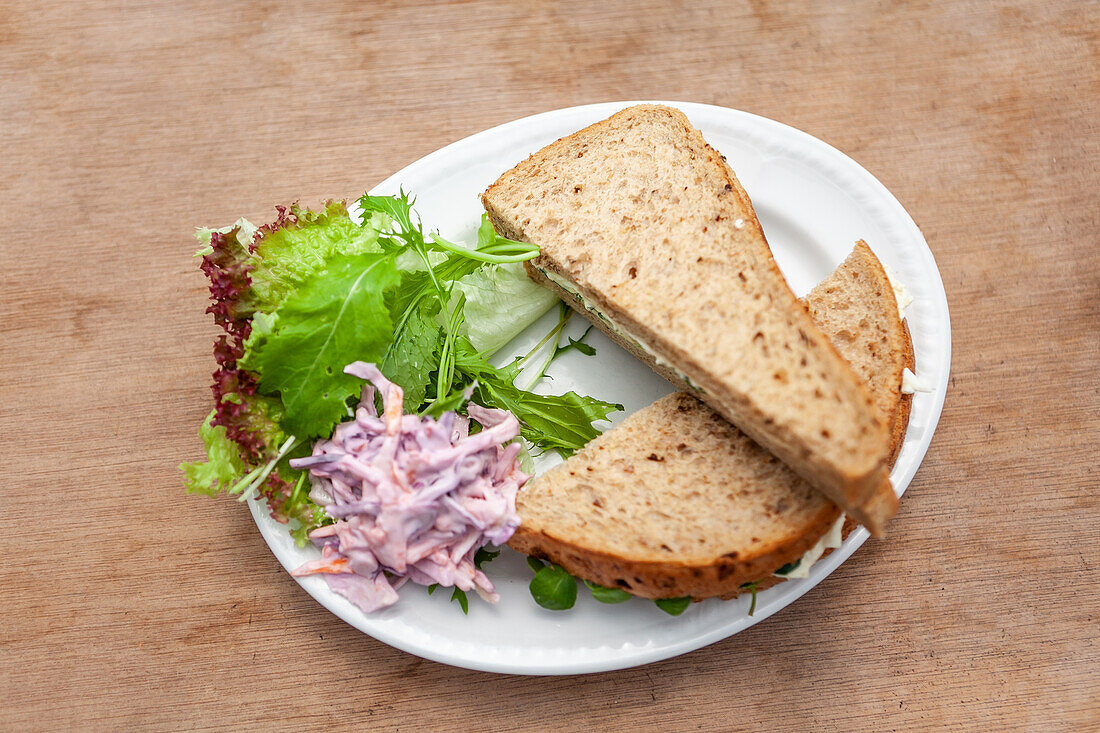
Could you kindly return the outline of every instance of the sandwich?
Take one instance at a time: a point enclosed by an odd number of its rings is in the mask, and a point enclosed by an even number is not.
[[[646,598],[731,598],[749,588],[762,589],[789,577],[805,577],[812,563],[839,543],[855,524],[846,523],[841,509],[787,466],[688,392],[677,392],[656,401],[597,438],[572,457],[531,482],[516,497],[521,524],[508,543],[517,551],[553,562],[579,578]],[[902,393],[903,370],[914,368],[913,347],[886,272],[868,246],[860,241],[847,259],[804,300],[815,321],[870,390],[876,413],[884,424],[895,425],[889,454],[891,463],[902,442],[912,396]]]
[[[738,428],[875,535],[881,535],[898,504],[889,481],[890,429],[875,407],[871,392],[789,288],[774,260],[748,196],[727,163],[678,110],[644,104],[629,108],[546,147],[501,176],[481,197],[494,228],[503,236],[539,246],[539,255],[525,263],[529,276],[549,287],[613,339]]]

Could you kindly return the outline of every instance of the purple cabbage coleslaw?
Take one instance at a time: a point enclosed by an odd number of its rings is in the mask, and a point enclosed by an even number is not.
[[[293,576],[323,574],[330,588],[367,613],[392,605],[398,600],[397,589],[409,581],[422,585],[454,586],[463,591],[473,590],[490,603],[499,600],[492,583],[473,561],[476,551],[487,544],[504,545],[520,524],[515,504],[518,489],[530,478],[518,465],[520,423],[511,412],[468,404],[467,413],[482,426],[482,431],[469,435],[469,419],[454,412],[443,413],[439,419],[403,414],[403,389],[385,378],[375,365],[356,361],[343,371],[366,380],[354,420],[338,424],[331,439],[316,442],[312,456],[291,461],[291,466],[310,470],[311,498],[336,522],[311,531],[308,536],[321,551],[321,557],[294,570]],[[375,389],[382,395],[383,414],[379,417],[375,405]]]

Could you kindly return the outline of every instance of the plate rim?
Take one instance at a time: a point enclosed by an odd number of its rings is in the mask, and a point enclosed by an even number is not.
[[[433,661],[471,670],[508,674],[537,675],[583,674],[623,669],[672,658],[720,641],[763,621],[798,600],[836,570],[870,537],[865,528],[859,526],[844,542],[842,546],[814,564],[810,577],[797,583],[784,583],[760,593],[781,590],[784,597],[778,602],[760,604],[755,616],[738,618],[676,642],[653,646],[587,647],[586,651],[607,651],[607,655],[590,655],[583,659],[541,659],[533,664],[492,656],[473,657],[420,644],[406,636],[372,624],[370,618],[314,578],[290,576],[318,603],[355,629],[397,649]],[[403,179],[431,167],[455,149],[560,117],[593,115],[596,122],[624,108],[639,104],[663,105],[679,109],[692,119],[692,113],[729,115],[793,137],[840,164],[870,187],[891,210],[890,218],[906,230],[914,252],[923,260],[921,269],[933,276],[930,283],[941,316],[934,325],[942,336],[942,353],[929,406],[928,420],[912,458],[902,469],[894,490],[901,496],[922,464],[941,417],[950,371],[951,347],[949,307],[939,268],[922,232],[913,219],[889,189],[862,165],[830,144],[795,127],[754,113],[721,106],[694,102],[641,100],[587,104],[548,110],[499,124],[455,141],[413,161],[370,189],[371,195],[396,189]],[[269,533],[285,530],[285,524],[273,527],[263,500],[247,501],[255,522],[270,550],[288,573],[299,563],[281,550]],[[571,127],[563,136],[576,131]]]

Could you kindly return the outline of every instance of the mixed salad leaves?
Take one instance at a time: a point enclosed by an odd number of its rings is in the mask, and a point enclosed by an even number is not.
[[[542,396],[514,384],[531,354],[497,368],[488,360],[492,353],[558,301],[552,294],[527,280],[520,263],[537,255],[535,246],[499,237],[484,217],[474,245],[455,244],[437,235],[426,236],[407,193],[394,196],[362,196],[354,218],[343,201],[330,201],[318,210],[279,206],[276,221],[259,228],[242,219],[227,228],[199,230],[201,267],[210,280],[211,314],[225,332],[215,343],[214,408],[200,429],[208,460],[181,465],[189,492],[266,498],[274,519],[289,524],[298,543],[305,546],[308,532],[332,521],[310,498],[306,471],[292,468],[289,461],[309,455],[313,440],[328,437],[358,398],[362,382],[343,369],[356,360],[377,363],[386,377],[404,388],[405,411],[436,416],[460,408],[471,398],[483,406],[508,410],[519,420],[522,436],[534,447],[569,455],[600,433],[595,424],[622,406],[574,393]]]
[[[403,412],[434,419],[482,406],[514,415],[525,444],[537,451],[554,450],[566,458],[600,433],[596,425],[622,406],[572,392],[546,396],[532,391],[554,359],[572,349],[589,356],[596,352],[582,337],[559,343],[570,312],[562,303],[557,324],[528,354],[496,367],[489,357],[559,301],[552,293],[526,279],[521,263],[538,255],[536,246],[500,237],[484,215],[474,244],[455,243],[424,231],[410,196],[403,192],[396,196],[365,195],[349,207],[344,201],[330,201],[315,211],[298,206],[278,207],[274,222],[258,227],[243,219],[224,229],[199,229],[201,268],[210,280],[211,304],[207,310],[224,332],[215,342],[214,407],[199,429],[207,460],[181,465],[188,492],[265,499],[274,519],[287,524],[299,547],[330,533],[335,521],[308,476],[312,446],[331,436],[337,425],[354,417],[363,381],[344,367],[359,361],[377,364],[382,377],[403,388]],[[575,605],[577,581],[560,567],[528,559],[536,573],[531,583],[531,595],[544,608],[565,609]],[[625,592],[586,583],[597,601],[617,604],[630,598]],[[471,557],[476,575],[496,553],[482,546]],[[669,599],[657,605],[675,616],[686,608],[688,599]],[[466,593],[456,585],[451,598],[467,609]],[[526,447],[518,459],[529,463]]]

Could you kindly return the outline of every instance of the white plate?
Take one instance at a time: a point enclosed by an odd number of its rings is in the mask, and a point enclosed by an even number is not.
[[[741,111],[692,103],[666,103],[683,111],[716,149],[725,154],[753,201],[774,254],[794,290],[802,295],[837,266],[861,237],[909,288],[915,300],[907,312],[919,373],[935,391],[915,394],[907,435],[891,477],[897,492],[904,492],[925,454],[940,414],[946,390],[950,358],[949,318],[945,293],[934,259],[915,223],[888,190],[857,163],[827,144],[788,126]],[[845,561],[869,537],[862,527],[850,535],[841,548],[813,566],[808,579],[787,581],[759,594],[754,616],[748,617],[749,598],[693,604],[681,617],[670,617],[648,601],[636,599],[615,606],[596,603],[582,585],[573,610],[557,613],[537,607],[526,588],[532,574],[521,555],[508,550],[485,568],[502,596],[495,607],[471,596],[468,617],[442,591],[429,597],[422,588],[406,585],[396,606],[368,616],[328,589],[321,576],[296,579],[311,596],[352,626],[390,645],[425,658],[470,669],[523,674],[575,674],[625,668],[675,656],[721,640],[771,616],[807,592]],[[502,173],[543,146],[632,104],[623,102],[568,108],[517,120],[458,141],[410,165],[378,186],[372,193],[413,192],[425,226],[452,237],[472,236],[482,213],[478,195]],[[550,389],[560,393],[570,389],[626,405],[614,423],[673,389],[647,367],[594,331],[589,340],[599,350],[595,359],[571,352],[554,365]],[[295,547],[284,526],[269,519],[264,503],[249,502],[260,531],[283,566],[290,571],[317,553]],[[552,311],[504,350],[522,354],[550,327]],[[581,331],[578,317],[570,327]]]

